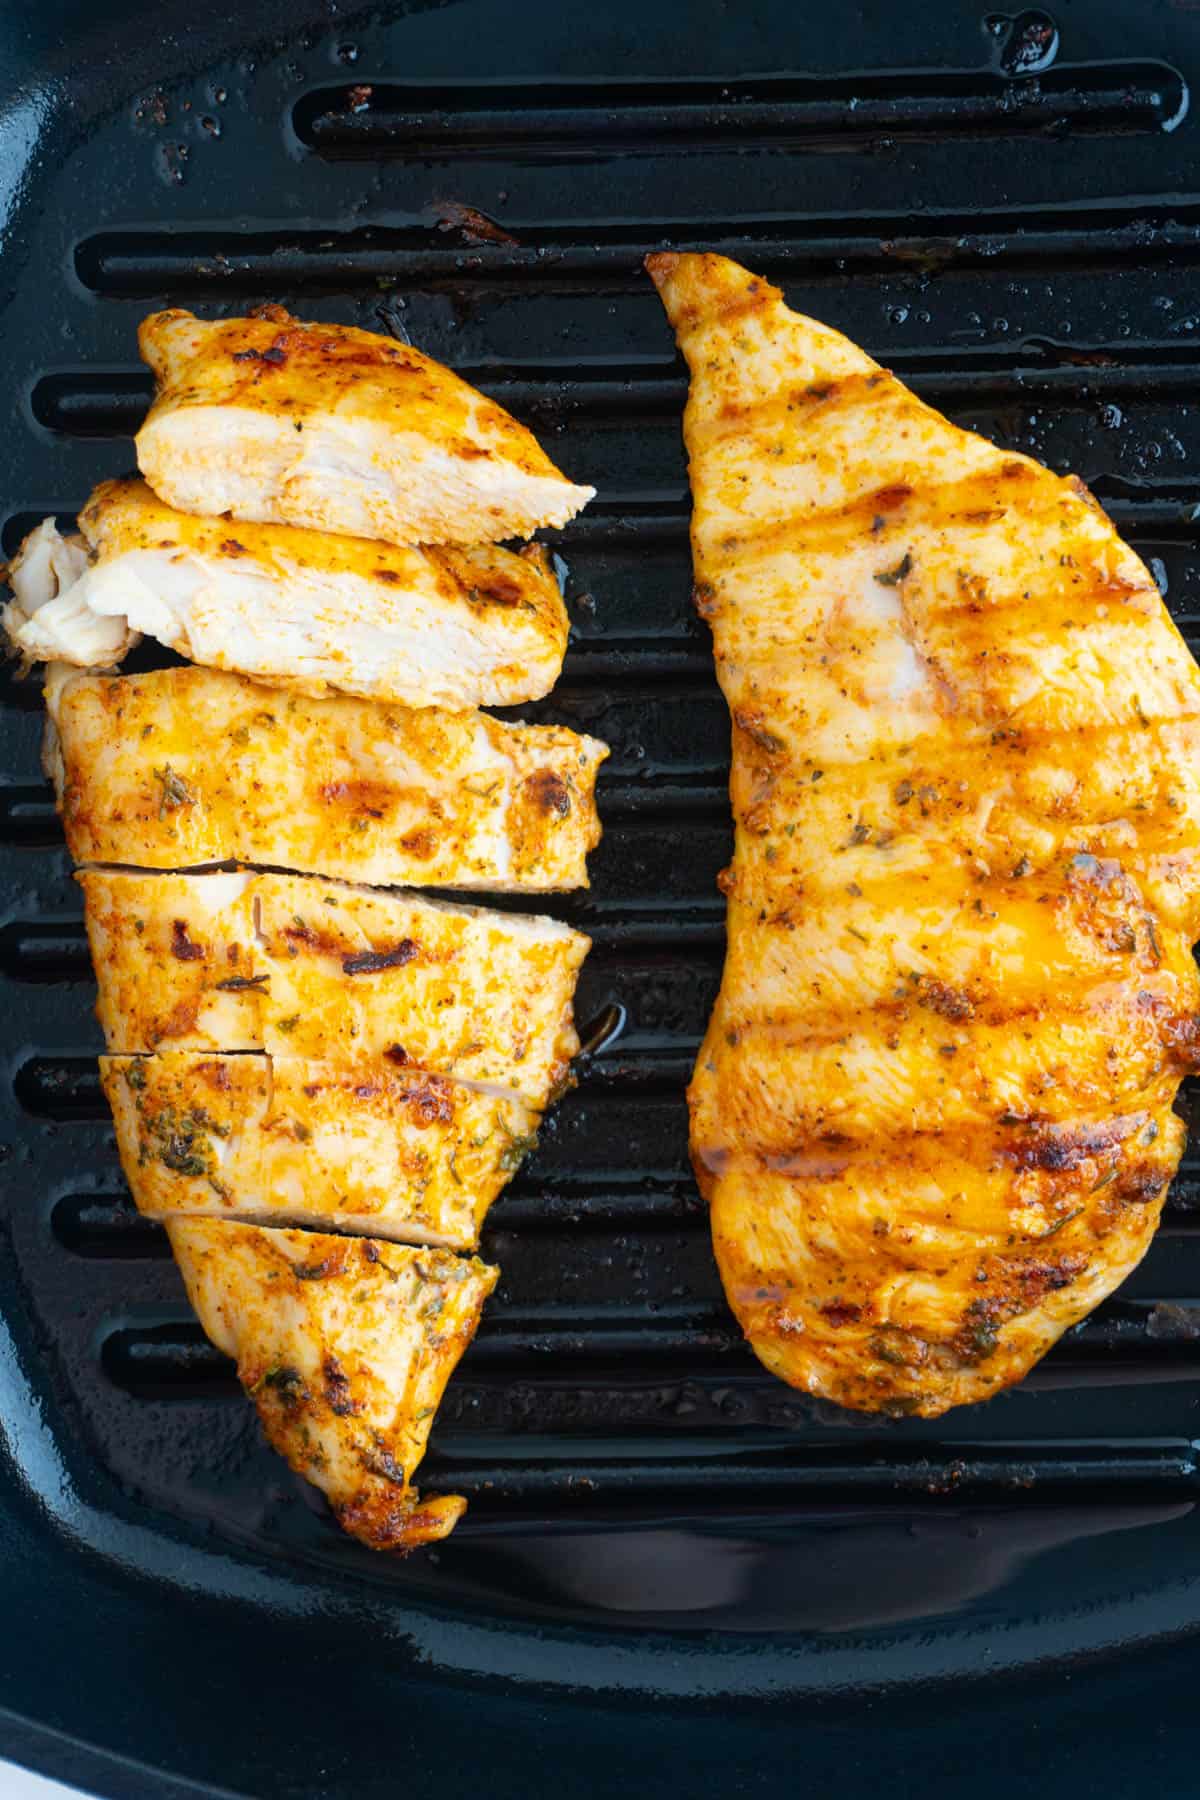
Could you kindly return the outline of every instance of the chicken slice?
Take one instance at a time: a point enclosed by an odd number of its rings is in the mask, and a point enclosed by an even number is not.
[[[463,1514],[466,1502],[450,1495],[423,1501],[411,1484],[447,1382],[475,1331],[481,1309],[498,1276],[496,1268],[440,1251],[208,1220],[175,1220],[167,1229],[191,1302],[214,1346],[235,1360],[240,1381],[255,1403],[266,1438],[291,1466],[325,1494],[342,1529],[372,1549],[405,1551],[445,1536]]]
[[[586,854],[600,840],[593,795],[596,770],[608,747],[562,727],[504,724],[484,714],[391,706],[347,697],[314,698],[272,690],[235,675],[188,666],[133,677],[70,673],[57,663],[47,672],[46,697],[50,715],[45,756],[74,860],[170,869],[233,859],[282,866],[372,885],[406,884],[531,892],[587,886]]]
[[[123,612],[115,616],[92,607],[85,588],[89,569],[88,545],[81,535],[62,537],[53,518],[46,519],[26,537],[6,571],[13,598],[0,611],[0,624],[13,648],[27,663],[58,659],[106,668],[119,662],[140,640]]]
[[[420,1070],[491,1085],[543,1108],[565,1081],[578,1044],[572,1012],[572,993],[591,940],[552,919],[354,888],[319,878],[239,871],[181,875],[95,869],[81,872],[89,940],[99,987],[98,1013],[110,1052],[138,1053],[163,1049],[250,1050],[363,1064],[382,1059],[390,1069]]]
[[[10,573],[16,597],[0,616],[12,644],[28,661],[55,660],[83,666],[114,663],[143,633],[194,661],[314,695],[332,691],[419,706],[507,705],[541,697],[551,689],[561,669],[568,627],[565,605],[545,551],[533,544],[519,553],[490,544],[471,548],[409,549],[279,525],[231,526],[228,519],[196,517],[165,506],[142,480],[102,482],[79,517],[82,540],[62,539],[50,519],[28,537]]]
[[[789,312],[775,288],[719,256],[662,255],[648,263],[692,372],[684,429],[690,459],[697,606],[712,626],[718,674],[732,713],[735,856],[726,876],[729,946],[722,986],[690,1087],[692,1157],[711,1208],[715,1251],[730,1302],[763,1363],[797,1387],[856,1408],[935,1415],[1013,1382],[1135,1267],[1151,1238],[1184,1137],[1171,1105],[1182,1074],[1200,1061],[1200,984],[1190,947],[1200,931],[1200,676],[1145,569],[1082,486],[951,426],[837,332]]]
[[[432,1075],[283,1056],[170,1052],[148,1057],[101,1057],[101,1081],[113,1113],[122,1164],[136,1204],[145,1216],[221,1215],[267,1223],[333,1229],[467,1249],[474,1246],[486,1211],[535,1142],[539,1115],[521,1101]]]
[[[180,309],[150,315],[139,329],[140,352],[156,376],[157,398],[136,439],[139,467],[160,498],[181,511],[284,524],[402,544],[493,542],[564,524],[594,496],[594,488],[573,485],[558,471],[526,428],[447,369],[412,347],[354,328],[297,321],[274,306],[253,317],[203,321]]]

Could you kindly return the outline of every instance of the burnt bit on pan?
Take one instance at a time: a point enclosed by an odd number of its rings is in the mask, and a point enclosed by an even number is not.
[[[478,209],[453,201],[440,201],[435,204],[437,230],[446,233],[456,233],[465,244],[474,246],[492,244],[519,247],[520,240]]]

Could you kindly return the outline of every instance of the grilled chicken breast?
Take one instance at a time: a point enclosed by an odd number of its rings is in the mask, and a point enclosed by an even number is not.
[[[419,350],[355,328],[299,322],[274,306],[254,317],[206,322],[178,309],[151,315],[139,329],[140,348],[159,385],[155,403],[137,437],[138,465],[158,496],[181,511],[284,524],[404,544],[493,542],[564,524],[595,494],[592,488],[573,485],[557,470],[529,432],[496,405]]]
[[[233,675],[189,666],[133,677],[70,673],[57,663],[48,670],[46,693],[50,719],[44,762],[55,788],[74,860],[174,869],[227,860],[266,863],[363,883],[532,891],[587,886],[586,855],[600,838],[592,790],[605,745],[560,727],[509,725],[478,713],[392,707],[357,699],[283,694]]]
[[[343,1528],[372,1549],[405,1550],[446,1536],[466,1508],[463,1499],[451,1495],[422,1502],[411,1483],[448,1378],[474,1333],[481,1309],[498,1276],[494,1268],[444,1252],[293,1231],[277,1231],[223,1221],[179,1220],[167,1227],[190,1299],[212,1343],[236,1361],[239,1378],[255,1404],[267,1439],[291,1466],[324,1492]]]
[[[419,706],[509,705],[546,695],[559,675],[567,639],[567,613],[545,550],[532,545],[519,553],[489,544],[472,548],[410,549],[279,525],[244,525],[178,512],[160,501],[143,480],[102,482],[80,515],[81,539],[62,539],[51,519],[32,532],[11,568],[14,599],[0,615],[12,645],[29,661],[61,661],[80,666],[115,663],[144,633],[196,662],[316,695],[332,691]]]
[[[142,1053],[159,1049],[265,1050],[277,1056],[308,1057],[453,1076],[519,1095],[540,1109],[561,1085],[578,1048],[571,998],[590,939],[552,919],[364,890],[317,878],[243,871],[180,875],[92,869],[81,873],[89,940],[99,988],[97,1011],[110,1052]]]
[[[147,1216],[224,1215],[269,1223],[373,1233],[381,1237],[472,1248],[488,1208],[535,1143],[539,1115],[522,1101],[428,1074],[287,1056],[170,1052],[148,1057],[102,1057],[101,1081],[112,1110],[124,1172],[139,1210]]]
[[[211,1341],[233,1358],[271,1444],[326,1495],[342,1527],[370,1547],[403,1551],[445,1536],[466,1506],[457,1495],[422,1503],[412,1484],[439,1400],[499,1273],[471,1257],[486,1211],[526,1155],[578,1049],[571,1000],[589,939],[551,920],[383,891],[403,885],[533,893],[587,885],[586,856],[599,840],[593,789],[607,746],[562,728],[509,724],[470,709],[541,698],[560,672],[569,624],[547,551],[500,541],[567,522],[595,491],[569,482],[514,419],[423,353],[358,330],[300,323],[275,307],[208,324],[176,310],[147,319],[139,336],[158,394],[136,444],[144,478],[101,483],[66,538],[50,518],[29,535],[8,571],[12,595],[0,622],[24,662],[47,662],[45,757],[84,894],[108,1054],[99,1061],[125,1175],[138,1209],[164,1223],[194,1306]],[[105,675],[145,634],[197,664],[141,676]]]
[[[648,261],[692,374],[684,429],[690,458],[697,605],[713,629],[718,673],[732,713],[735,856],[726,876],[729,949],[722,987],[691,1085],[692,1147],[728,1299],[761,1361],[794,1386],[851,1407],[933,1416],[1011,1384],[1134,1268],[1150,1241],[1185,1134],[1171,1106],[1182,1072],[1195,1065],[1200,987],[1190,947],[1200,931],[1200,676],[1149,575],[1082,486],[953,427],[838,333],[790,312],[771,286],[719,256],[661,254]]]

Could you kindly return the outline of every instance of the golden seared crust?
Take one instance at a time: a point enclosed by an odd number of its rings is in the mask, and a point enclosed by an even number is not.
[[[236,1361],[239,1378],[255,1404],[267,1439],[289,1464],[325,1494],[342,1527],[370,1548],[403,1551],[447,1535],[466,1505],[455,1495],[423,1502],[411,1485],[447,1380],[475,1332],[482,1305],[498,1277],[495,1268],[442,1251],[212,1220],[176,1220],[167,1229],[193,1305],[213,1343]]]
[[[693,1151],[728,1297],[761,1360],[795,1386],[850,1406],[934,1415],[1014,1381],[1128,1274],[1149,1243],[1184,1137],[1170,1107],[1182,1073],[1196,1065],[1200,985],[1190,947],[1200,928],[1200,676],[1145,569],[1081,486],[952,427],[837,333],[788,312],[775,288],[717,256],[667,256],[649,262],[693,374],[684,427],[691,466],[696,603],[713,628],[717,669],[733,718],[734,863],[721,882],[729,898],[728,963],[690,1091]]]
[[[967,866],[980,878],[1023,882],[1013,893],[1044,893],[1043,876],[1065,870],[1069,888],[1084,888],[1115,875],[1131,879],[1154,907],[1191,940],[1199,915],[1193,871],[1200,848],[1200,804],[1193,773],[1200,750],[1200,718],[1174,719],[1089,731],[1086,759],[1063,758],[1061,743],[997,731],[982,748],[953,739],[885,746],[863,763],[803,765],[798,769],[735,723],[735,760],[731,789],[734,811],[742,831],[739,856],[724,885],[732,897],[790,918],[802,893],[821,903],[900,876],[939,892]],[[786,829],[800,810],[806,823],[803,833]]]
[[[99,987],[98,1013],[110,1051],[139,1053],[163,1049],[257,1050],[450,1075],[512,1090],[540,1109],[563,1084],[578,1046],[572,1011],[573,989],[590,940],[553,920],[424,900],[417,895],[373,893],[315,877],[240,872],[181,875],[96,869],[81,873],[89,939]]]
[[[725,1290],[751,1345],[767,1367],[795,1386],[850,1407],[932,1417],[1010,1386],[1137,1265],[1153,1235],[1185,1135],[1170,1107],[1173,1082],[1147,1095],[1137,1111],[1061,1126],[993,1125],[942,1136],[901,1136],[894,1142],[833,1141],[778,1158],[736,1157],[701,1176],[710,1198],[714,1247]]]
[[[158,396],[137,438],[139,467],[160,498],[186,512],[283,523],[407,544],[492,542],[527,535],[542,525],[563,525],[595,492],[566,481],[524,426],[444,367],[410,346],[352,328],[301,322],[272,309],[272,316],[206,322],[178,309],[149,316],[139,330],[140,351],[158,380]]]
[[[512,1097],[482,1092],[438,1076],[279,1056],[171,1052],[149,1057],[102,1057],[101,1081],[114,1115],[121,1161],[138,1209],[148,1216],[217,1215],[374,1234],[400,1240],[473,1247],[487,1209],[535,1142],[539,1114]]]
[[[1132,1106],[1168,1066],[1177,1078],[1194,1057],[1195,1009],[1179,1010],[1177,981],[1157,979],[1144,987],[1119,978],[1093,989],[1075,1013],[1046,997],[996,1023],[970,1008],[961,990],[935,976],[911,984],[897,972],[896,994],[876,1005],[868,1001],[854,1019],[832,1014],[820,1036],[795,1028],[786,1017],[761,1016],[733,992],[719,1010],[720,1031],[710,1036],[692,1091],[695,1141],[725,1148],[751,1144],[776,1153],[831,1133],[867,1138],[886,1133],[943,1131],[1011,1115],[1060,1122],[1108,1105]]]
[[[66,675],[55,665],[46,682],[51,722],[45,759],[58,793],[69,848],[75,860],[174,869],[230,859],[288,867],[357,882],[533,892],[587,885],[585,856],[600,838],[593,797],[596,768],[608,750],[597,741],[556,726],[506,725],[483,714],[389,706],[343,697],[319,699],[272,690],[234,675],[188,666],[137,676]]]
[[[14,642],[36,658],[52,640],[59,660],[94,664],[99,634],[121,625],[154,637],[194,661],[314,695],[334,691],[413,705],[506,705],[540,697],[550,690],[561,669],[569,629],[565,606],[546,552],[534,544],[517,553],[493,544],[420,549],[280,525],[232,524],[228,517],[201,517],[171,509],[140,479],[101,482],[80,515],[79,524],[92,559],[64,593],[48,575],[42,580],[43,603],[30,617],[12,620]],[[58,561],[71,551],[59,541]]]

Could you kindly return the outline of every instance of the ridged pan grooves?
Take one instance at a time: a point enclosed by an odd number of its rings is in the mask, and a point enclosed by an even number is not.
[[[493,1369],[510,1381],[535,1382],[542,1367],[552,1384],[594,1382],[608,1396],[606,1408],[610,1425],[633,1424],[612,1400],[623,1379],[617,1372],[633,1358],[642,1377],[655,1368],[667,1368],[676,1384],[682,1371],[695,1381],[748,1378],[768,1400],[777,1397],[720,1305],[715,1305],[672,1318],[633,1307],[610,1309],[606,1315],[558,1320],[549,1307],[524,1316],[511,1314],[482,1324],[464,1369],[464,1380]],[[1111,1377],[1115,1364],[1152,1360],[1193,1381],[1200,1372],[1200,1309],[1185,1310],[1170,1303],[1107,1304],[1058,1349],[1052,1374],[1075,1365],[1092,1365],[1101,1384]],[[230,1400],[239,1396],[234,1370],[190,1320],[116,1329],[104,1338],[103,1365],[113,1383],[137,1397],[185,1399],[218,1386]],[[814,1406],[802,1396],[790,1404]]]
[[[1044,368],[1034,363],[989,366],[989,358],[979,357],[960,369],[907,367],[909,359],[892,358],[892,366],[928,404],[947,412],[967,408],[1049,405],[1059,408],[1090,408],[1115,401],[1185,402],[1200,399],[1200,361],[1187,349],[1152,360],[1123,362],[1114,351],[1095,351],[1090,366],[1066,363]],[[537,424],[544,413],[553,421],[582,420],[601,428],[618,420],[679,419],[687,393],[683,377],[661,371],[553,368],[510,374],[465,366],[458,372],[510,409]],[[29,396],[34,419],[48,429],[79,437],[129,438],[137,431],[152,394],[149,380],[136,371],[94,370],[44,375]]]
[[[600,488],[593,507],[549,541],[565,560],[573,631],[563,681],[533,715],[596,731],[614,746],[599,788],[605,831],[588,892],[547,898],[546,908],[594,935],[577,1007],[584,1030],[622,1006],[622,1033],[589,1059],[489,1220],[484,1241],[504,1280],[442,1409],[424,1481],[470,1495],[473,1509],[440,1566],[495,1531],[529,1557],[577,1522],[765,1519],[770,1531],[821,1505],[865,1500],[899,1518],[916,1503],[953,1498],[1026,1508],[1058,1496],[1099,1514],[1114,1495],[1194,1499],[1200,1487],[1187,1406],[1200,1368],[1200,1139],[1173,1184],[1160,1239],[1129,1285],[1065,1339],[1022,1387],[981,1410],[931,1423],[845,1416],[769,1379],[742,1343],[721,1295],[688,1156],[684,1089],[722,964],[724,906],[715,878],[729,856],[728,720],[714,681],[709,636],[690,608],[687,482],[679,429],[685,382],[641,258],[661,246],[722,249],[785,284],[796,303],[846,329],[936,406],[1007,444],[1083,475],[1154,572],[1182,629],[1200,636],[1200,201],[1184,191],[1186,83],[1156,41],[1132,29],[1109,61],[1081,29],[1077,59],[1013,79],[998,72],[1003,20],[972,16],[949,69],[702,77],[674,51],[663,79],[525,78],[512,58],[448,83],[391,56],[337,40],[255,99],[255,73],[243,64],[205,87],[144,95],[113,135],[96,190],[28,266],[54,272],[56,303],[30,298],[11,338],[16,395],[4,554],[48,511],[68,525],[95,480],[127,467],[151,385],[133,358],[141,311],[174,304],[231,312],[259,300],[411,337],[526,419],[569,473]],[[1,675],[0,978],[13,1017],[3,1146],[21,1203],[6,1221],[48,1366],[101,1467],[154,1507],[221,1528],[226,1481],[247,1536],[269,1551],[307,1515],[299,1490],[262,1451],[230,1370],[187,1314],[162,1229],[138,1217],[124,1188],[94,1060],[99,1043],[78,893],[38,756],[39,688]],[[987,192],[973,185],[988,145],[1004,176]],[[957,69],[973,45],[992,67]]]
[[[1008,137],[1049,132],[1129,133],[1172,129],[1187,106],[1187,88],[1179,72],[1162,63],[1106,63],[1053,69],[1021,83],[975,73],[858,75],[828,78],[773,76],[722,82],[680,78],[642,82],[479,84],[450,89],[361,82],[311,90],[295,106],[292,126],[301,142],[327,156],[426,157],[602,154],[615,146],[641,150],[718,147],[736,137],[766,148],[818,142],[842,149],[878,138],[917,134],[941,140],[962,135]]]
[[[919,232],[911,213],[856,220],[851,231],[843,220],[756,220],[737,223],[688,221],[552,226],[509,222],[510,243],[466,241],[438,224],[326,231],[100,232],[82,240],[75,253],[75,275],[91,292],[115,299],[171,293],[179,302],[192,297],[220,298],[276,291],[317,295],[371,283],[384,290],[434,284],[511,286],[524,293],[581,284],[608,292],[641,292],[645,254],[658,249],[708,249],[746,261],[774,279],[837,280],[852,276],[976,269],[1049,276],[1072,268],[1100,273],[1125,264],[1191,267],[1200,259],[1200,207],[1183,200],[1177,205],[1088,209],[923,216]]]

